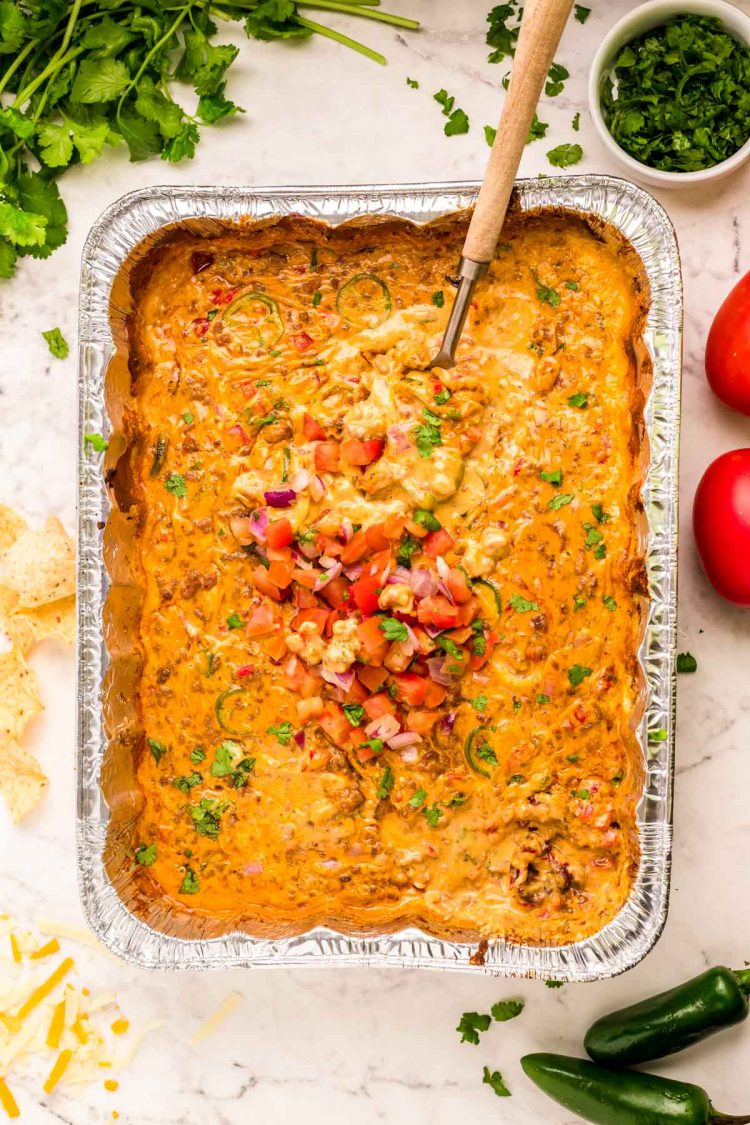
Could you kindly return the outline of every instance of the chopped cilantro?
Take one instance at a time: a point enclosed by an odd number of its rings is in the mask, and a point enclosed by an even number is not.
[[[545,987],[551,989],[555,989],[562,988],[566,982],[562,981],[552,980],[545,981]]]
[[[311,299],[311,303],[313,307],[318,307],[322,300],[322,293],[320,290],[316,290],[313,294]]]
[[[548,304],[554,308],[559,305],[561,299],[559,294],[555,289],[540,282],[537,282],[536,295],[538,300]]]
[[[244,627],[245,623],[235,611],[225,620],[230,631]]]
[[[142,844],[135,849],[135,856],[137,863],[143,866],[151,866],[157,858],[157,845],[153,843],[147,846]]]
[[[577,281],[571,280],[567,280],[565,283],[565,287],[571,291],[578,292],[580,287]]]
[[[676,659],[676,671],[679,673],[693,673],[697,671],[697,659],[689,652],[678,653]]]
[[[512,1000],[496,1002],[490,1009],[493,1019],[498,1022],[505,1022],[518,1016],[523,1010],[525,1005],[524,1001]]]
[[[581,409],[587,408],[588,404],[588,395],[582,392],[578,392],[568,397],[568,404],[573,407]]]
[[[201,784],[203,779],[199,772],[194,772],[189,775],[175,777],[173,780],[174,787],[186,794],[193,788]]]
[[[415,89],[419,89],[419,82],[411,78],[407,77],[406,79],[406,83],[410,88]]]
[[[391,767],[386,766],[381,777],[376,793],[379,800],[383,800],[387,798],[392,790],[395,782],[395,776]]]
[[[583,526],[586,532],[585,545],[588,550],[603,540],[603,533],[589,523],[584,523]]]
[[[444,135],[451,136],[465,134],[469,132],[470,125],[468,117],[464,110],[459,108],[453,111],[450,116],[444,127]]]
[[[496,127],[489,125],[484,125],[484,134],[487,145],[491,148],[494,143],[497,131]]]
[[[376,755],[377,755],[383,752],[384,746],[383,741],[378,738],[374,738],[358,744],[358,748],[368,748]]]
[[[464,1012],[455,1030],[461,1034],[461,1042],[467,1042],[476,1045],[479,1043],[479,1032],[484,1032],[488,1030],[492,1021],[491,1016],[487,1014],[479,1014],[475,1012]]]
[[[474,698],[471,702],[472,707],[479,713],[483,712],[487,709],[488,702],[487,695],[481,694]]]
[[[549,127],[549,124],[541,121],[535,112],[527,137],[526,144],[533,143],[535,140],[544,138]]]
[[[602,523],[608,522],[612,519],[611,515],[604,510],[601,504],[596,503],[591,505],[592,512],[598,522]]]
[[[90,446],[95,452],[100,453],[106,451],[108,447],[108,441],[97,433],[84,434],[84,443]]]
[[[442,525],[432,512],[424,509],[417,509],[412,516],[412,521],[418,525],[423,527],[430,532],[434,532],[441,529]]]
[[[483,1084],[489,1085],[497,1096],[504,1097],[511,1096],[511,1092],[507,1087],[500,1072],[496,1070],[491,1072],[486,1065],[483,1068]]]
[[[408,639],[408,632],[405,624],[392,617],[387,617],[380,620],[379,627],[388,641],[406,642]]]
[[[432,295],[432,302],[436,307],[441,308],[444,306],[444,295],[442,290],[437,290]]]
[[[583,681],[583,680],[592,674],[592,669],[581,665],[576,664],[568,670],[568,675],[569,681],[572,687],[578,687]]]
[[[197,876],[190,867],[186,867],[181,885],[178,893],[183,894],[196,894],[200,889],[200,884]]]
[[[443,405],[447,403],[451,397],[451,392],[447,387],[443,387],[440,391],[433,395],[434,402],[438,405]]]
[[[575,4],[574,9],[574,19],[583,25],[585,23],[592,9],[579,4]]]
[[[493,766],[498,766],[498,761],[494,751],[486,742],[480,746],[475,748],[474,751],[475,756]]]
[[[293,727],[290,722],[284,721],[277,725],[272,725],[267,728],[267,733],[275,736],[280,745],[286,746],[290,743],[293,733]]]
[[[187,494],[187,489],[184,477],[180,473],[171,472],[165,481],[165,489],[177,498],[185,498]]]
[[[547,152],[547,157],[550,163],[554,166],[563,168],[578,163],[582,159],[583,151],[580,145],[576,144],[569,144],[565,143],[557,146]]]
[[[357,727],[361,725],[363,721],[365,713],[364,709],[360,704],[343,704],[343,710],[346,717],[349,722],[353,727]]]
[[[580,112],[576,112],[573,117],[571,124],[573,131],[580,131]]]
[[[518,594],[514,594],[510,596],[509,603],[514,611],[522,613],[539,610],[539,606],[537,602],[529,600]]]
[[[194,421],[194,414],[190,411],[185,411],[182,416],[184,421],[187,426],[191,425]]]
[[[150,737],[147,738],[147,743],[156,763],[158,764],[163,756],[166,752],[166,747],[159,741]]]
[[[594,548],[593,557],[598,560],[602,559],[606,557],[606,544],[602,542]]]
[[[198,805],[187,805],[188,811],[192,818],[195,830],[198,835],[212,839],[216,839],[219,834],[221,816],[228,806],[226,802],[219,801],[213,798],[202,798]]]
[[[661,728],[659,729],[655,729],[648,732],[648,738],[649,742],[661,742],[667,740],[668,734],[666,729]]]
[[[574,494],[556,494],[547,504],[547,508],[554,510],[558,510],[562,507],[569,504],[574,498]]]
[[[545,694],[541,693],[537,695],[536,700],[537,704],[542,705],[547,705],[550,701],[550,697]]]
[[[566,67],[559,63],[553,62],[548,73],[548,78],[545,85],[545,94],[551,97],[555,97],[563,91],[565,82],[569,77],[569,72]]]
[[[49,351],[54,357],[62,359],[67,358],[69,351],[69,346],[60,329],[56,327],[50,330],[41,332],[48,345]]]
[[[420,787],[415,792],[408,802],[411,807],[418,809],[423,805],[427,797],[426,791]]]
[[[198,745],[192,751],[190,755],[191,762],[200,763],[206,759],[206,751],[202,746]]]
[[[404,535],[401,540],[397,549],[396,558],[397,564],[408,569],[411,567],[411,562],[413,554],[420,549],[420,541],[409,535]]]
[[[612,595],[605,595],[602,600],[605,607],[609,610],[613,612],[617,609],[617,603],[615,599]]]
[[[561,468],[553,471],[541,471],[539,475],[541,480],[556,486],[562,486],[563,474]]]

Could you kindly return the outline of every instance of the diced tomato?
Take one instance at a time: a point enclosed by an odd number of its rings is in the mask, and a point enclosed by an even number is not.
[[[481,616],[481,605],[473,595],[469,601],[457,606],[458,614],[457,624],[460,626],[470,625],[478,616]]]
[[[325,635],[329,637],[333,636],[333,625],[338,621],[342,619],[342,613],[335,609],[328,610],[326,625],[325,626]]]
[[[293,529],[289,519],[282,518],[271,522],[267,525],[266,532],[266,544],[269,549],[282,549],[291,545],[293,538]]]
[[[425,705],[429,708],[433,709],[441,706],[445,699],[447,694],[447,688],[429,679],[427,686],[425,698]]]
[[[369,697],[369,693],[366,687],[355,678],[350,689],[346,693],[346,698],[347,702],[351,702],[359,704],[363,704]]]
[[[229,428],[228,433],[233,436],[237,436],[241,441],[243,445],[251,445],[251,439],[244,428],[239,422]]]
[[[258,590],[275,600],[280,602],[282,598],[279,587],[268,578],[268,573],[264,567],[260,564],[252,570],[252,579],[255,586]]]
[[[317,532],[315,547],[317,555],[337,556],[341,555],[343,547],[341,543],[336,539],[329,536],[324,536]]]
[[[346,566],[353,564],[361,560],[368,552],[368,544],[365,532],[362,530],[356,532],[345,546],[341,552],[341,561]]]
[[[518,476],[523,468],[524,462],[523,458],[519,458],[515,463],[513,469],[513,476]]]
[[[356,745],[356,754],[359,761],[363,763],[370,761],[378,756],[374,750],[370,746]],[[354,738],[352,740],[354,743]]]
[[[423,525],[418,524],[411,520],[406,521],[405,529],[411,537],[418,539],[424,539],[429,533]]]
[[[429,734],[442,713],[437,710],[411,710],[406,717],[406,727],[410,730],[420,734]]]
[[[419,707],[425,702],[428,681],[424,677],[408,672],[395,674],[393,678],[397,686],[396,693],[397,698],[411,707]]]
[[[253,675],[255,670],[254,666],[249,664],[238,667],[235,674],[238,679],[243,679]]]
[[[394,714],[396,709],[395,705],[385,692],[382,692],[371,696],[362,704],[366,713],[371,720],[377,719],[386,714]]]
[[[311,590],[297,583],[294,587],[294,604],[299,609],[306,609],[315,608],[318,604],[317,599]],[[297,572],[295,570],[295,577]]]
[[[357,667],[357,677],[365,686],[371,692],[377,692],[383,685],[387,679],[389,674],[387,669],[383,668],[375,668],[364,665]]]
[[[469,601],[472,597],[472,590],[463,572],[456,568],[451,568],[447,577],[445,583],[453,599],[456,603],[463,604]]]
[[[379,459],[383,452],[385,444],[384,439],[376,439],[361,441],[354,439],[342,441],[341,449],[343,456],[351,465],[364,467]]]
[[[391,560],[390,551],[382,551],[372,556],[371,560],[367,563],[363,571],[363,576],[367,576],[378,577],[382,583],[386,570],[389,566]]]
[[[275,559],[270,562],[268,570],[265,572],[269,582],[280,589],[286,589],[291,583],[295,567],[290,561],[280,560]]]
[[[273,611],[269,605],[261,605],[253,608],[246,625],[245,632],[247,636],[259,636],[273,632],[276,627]]]
[[[305,438],[309,441],[325,441],[327,436],[323,427],[309,413],[305,413],[303,419],[303,433]]]
[[[230,303],[239,291],[239,287],[231,287],[225,290],[220,288],[213,289],[210,294],[213,304],[218,305],[225,305]]]
[[[381,588],[381,579],[377,576],[364,576],[355,581],[350,588],[350,594],[356,606],[363,615],[370,615],[378,609],[378,595],[376,591]],[[384,639],[381,631],[380,640]]]
[[[381,665],[388,650],[388,644],[379,628],[379,619],[375,617],[368,617],[357,626],[357,635],[364,650],[369,665]]]
[[[315,467],[318,472],[338,472],[340,467],[340,447],[339,443],[331,441],[326,441],[316,445],[314,452],[314,461]]]
[[[428,655],[438,647],[436,641],[432,638],[419,626],[414,626],[413,630],[418,642],[420,654],[424,656]]]
[[[389,540],[395,540],[400,539],[403,533],[404,525],[404,521],[403,517],[395,515],[388,516],[383,524],[383,535]]]
[[[312,337],[305,331],[291,336],[292,343],[298,351],[302,352],[308,349],[314,342]]]
[[[298,632],[302,624],[308,622],[312,622],[315,626],[317,633],[322,635],[326,627],[330,611],[323,607],[317,606],[314,608],[306,608],[297,613],[293,620],[292,626],[294,630]]]
[[[424,598],[418,603],[417,614],[419,622],[424,625],[430,625],[440,629],[452,628],[457,624],[458,616],[458,610],[447,598],[441,595]]]
[[[291,673],[285,668],[284,673],[284,680],[291,691],[297,696],[307,699],[317,695],[320,689],[320,680],[309,672],[302,661],[297,660],[294,665],[294,669]]]
[[[390,542],[388,538],[384,533],[384,524],[376,524],[366,529],[365,534],[368,547],[373,551],[379,552],[386,551],[390,551]]]
[[[210,327],[210,321],[206,318],[202,317],[200,318],[195,318],[192,322],[194,335],[200,339],[206,335]]]
[[[463,645],[473,634],[472,627],[466,626],[453,629],[450,634],[450,638],[458,645]]]
[[[430,533],[423,542],[423,552],[433,559],[444,554],[454,546],[455,540],[445,528],[441,528],[440,530]]]
[[[346,579],[342,576],[338,576],[327,583],[319,592],[320,596],[330,604],[333,608],[342,612],[349,612],[352,607],[351,596],[349,593],[349,585]]]
[[[312,590],[321,576],[321,572],[315,569],[307,570],[300,568],[295,568],[293,572],[293,579],[300,585],[310,590]]]
[[[352,728],[341,707],[337,704],[329,702],[318,721],[325,732],[337,745],[345,746],[349,740]]]

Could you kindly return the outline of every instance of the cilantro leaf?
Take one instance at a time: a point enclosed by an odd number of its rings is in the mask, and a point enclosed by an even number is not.
[[[573,494],[556,494],[547,504],[547,508],[554,510],[558,510],[562,507],[568,505],[575,498]]]
[[[483,1084],[489,1085],[497,1096],[505,1097],[511,1096],[511,1092],[507,1087],[500,1072],[498,1070],[491,1072],[487,1066],[483,1066]]]
[[[578,392],[568,397],[568,404],[579,409],[585,409],[588,405],[588,395],[582,392]]]
[[[510,1000],[496,1002],[490,1009],[494,1021],[505,1022],[518,1016],[523,1010],[525,1005],[524,1001]]]
[[[563,91],[565,82],[569,77],[569,72],[565,66],[556,62],[553,62],[548,73],[548,78],[545,87],[545,94],[553,98]]]
[[[140,845],[135,850],[135,856],[137,863],[143,866],[151,866],[155,861],[157,857],[157,845],[153,843],[149,845]]]
[[[147,740],[147,744],[156,763],[159,764],[162,757],[166,752],[166,748],[163,743],[148,736]]]
[[[568,670],[568,675],[569,681],[572,687],[576,687],[580,685],[585,678],[589,677],[592,673],[592,669],[587,667],[576,664]]]
[[[94,103],[109,102],[122,93],[130,81],[130,74],[125,63],[116,59],[109,58],[105,59],[86,59],[80,64],[71,93],[72,100],[77,103],[89,104]]]
[[[48,345],[50,353],[54,356],[61,359],[67,358],[69,351],[69,346],[58,327],[50,330],[42,332],[42,336],[46,341]]]
[[[579,144],[569,144],[565,143],[557,146],[547,152],[547,157],[549,161],[553,166],[563,168],[576,164],[583,158],[583,150]]]
[[[451,136],[465,134],[469,132],[470,124],[469,119],[464,110],[459,108],[453,111],[450,116],[444,127],[444,135]]]
[[[559,306],[561,298],[558,292],[553,288],[541,283],[537,283],[536,293],[537,299],[548,304],[554,308]]]
[[[563,478],[562,470],[559,469],[551,471],[541,471],[539,475],[541,480],[556,486],[561,486]]]
[[[386,766],[381,777],[376,793],[379,800],[383,800],[387,798],[392,790],[395,782],[395,776],[391,767]]]
[[[574,19],[583,25],[585,23],[591,11],[591,9],[579,4],[575,4],[574,9]]]
[[[267,733],[276,736],[278,742],[284,746],[289,745],[293,734],[293,727],[290,722],[285,721],[277,725],[272,725],[267,728]]]
[[[84,443],[92,448],[95,452],[100,453],[106,451],[108,447],[108,441],[97,433],[84,434]]]
[[[385,617],[379,623],[379,628],[383,633],[386,639],[390,641],[405,642],[408,640],[408,632],[405,624],[392,617]]]
[[[358,727],[362,724],[365,714],[363,706],[356,704],[343,704],[343,710],[345,715],[350,724],[354,727]]]
[[[187,495],[187,489],[185,479],[181,474],[173,472],[169,474],[165,481],[165,489],[177,498],[185,498]]]
[[[535,112],[526,142],[526,144],[532,143],[536,140],[544,138],[549,127],[549,123],[541,122]]]
[[[509,599],[510,604],[513,610],[522,613],[539,610],[539,606],[537,602],[529,600],[518,594],[512,594]]]
[[[437,804],[434,804],[430,807],[426,807],[421,810],[423,815],[431,827],[437,827],[440,819],[444,814]]]
[[[484,1032],[488,1030],[492,1021],[491,1016],[474,1012],[464,1012],[455,1030],[461,1034],[461,1042],[467,1042],[476,1045],[479,1043],[479,1032]]]
[[[412,516],[412,521],[418,525],[423,527],[430,532],[434,532],[441,529],[442,525],[432,512],[424,509],[417,509]]]
[[[411,807],[420,809],[427,797],[426,791],[422,787],[418,788],[410,799],[408,803]]]
[[[189,866],[185,870],[183,879],[178,893],[183,894],[195,894],[199,892],[200,888],[200,883],[198,878],[194,871]]]
[[[696,672],[698,667],[696,658],[688,651],[683,653],[678,653],[676,659],[676,671],[679,673],[692,673]]]

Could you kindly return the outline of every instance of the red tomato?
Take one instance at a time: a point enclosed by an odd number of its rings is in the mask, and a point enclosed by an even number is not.
[[[282,549],[290,545],[293,540],[293,530],[290,522],[286,517],[269,523],[266,530],[266,544],[271,549]]]
[[[257,589],[271,598],[276,601],[281,601],[282,597],[278,586],[270,581],[266,569],[260,564],[252,570],[252,579],[254,584]]]
[[[424,677],[409,672],[405,672],[392,677],[397,685],[396,694],[397,698],[411,707],[420,707],[425,701],[427,692],[428,682]]]
[[[705,363],[707,377],[710,387],[720,400],[732,409],[746,415],[750,415],[750,272],[743,277],[729,294],[716,314],[707,339]]]
[[[455,543],[455,541],[448,531],[442,528],[440,530],[430,533],[423,542],[423,552],[431,558],[435,558],[446,553]]]
[[[372,721],[381,717],[385,714],[394,714],[396,709],[394,704],[384,691],[371,696],[363,704],[365,712]]]
[[[446,582],[447,587],[453,599],[456,603],[463,604],[469,602],[472,597],[472,591],[463,572],[456,568],[452,568],[449,573]]]
[[[350,464],[356,466],[367,466],[379,458],[383,453],[385,442],[381,439],[377,439],[362,441],[353,439],[342,442],[341,449],[343,455]]]
[[[718,458],[708,467],[699,484],[695,497],[693,511],[693,526],[698,553],[709,580],[721,596],[739,605],[750,606],[750,447],[726,453]]]
[[[291,561],[281,560],[272,560],[266,572],[267,579],[275,586],[281,589],[286,589],[291,583],[294,570],[294,565]]]
[[[377,576],[363,576],[352,584],[350,588],[350,593],[357,607],[363,615],[373,614],[378,608],[378,595],[375,591],[381,588],[381,579]]]
[[[418,606],[417,613],[419,622],[424,625],[431,625],[441,629],[448,629],[457,625],[458,613],[457,607],[451,604],[447,598],[439,595],[434,597],[428,597],[421,600]]]
[[[361,530],[353,535],[351,539],[343,548],[341,552],[341,560],[345,567],[357,562],[364,558],[368,551],[368,545],[365,532]]]
[[[327,435],[322,426],[309,414],[305,412],[303,420],[303,433],[305,438],[309,441],[325,441]]]
[[[315,467],[318,472],[338,472],[340,463],[340,445],[336,442],[330,442],[322,442],[315,447],[314,456],[314,461]]]
[[[339,576],[326,583],[319,592],[321,597],[333,608],[344,613],[348,612],[352,609],[351,598],[349,594],[349,584],[343,576]]]

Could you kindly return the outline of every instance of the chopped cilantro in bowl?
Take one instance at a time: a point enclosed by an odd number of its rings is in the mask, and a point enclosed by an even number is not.
[[[589,99],[593,121],[607,147],[640,179],[660,186],[682,184],[724,176],[750,156],[750,18],[741,11],[717,0],[694,3],[651,1],[633,11],[614,26],[599,48],[590,74]]]

